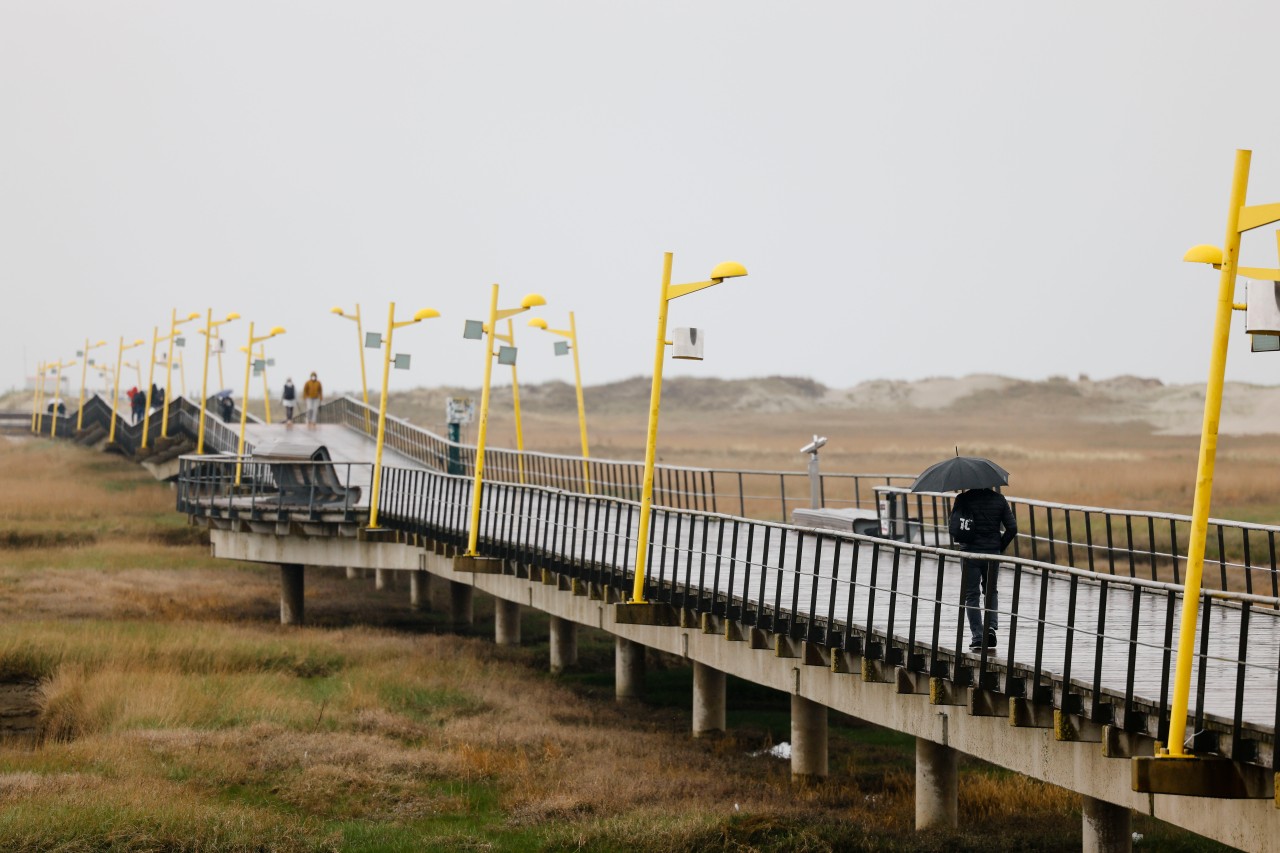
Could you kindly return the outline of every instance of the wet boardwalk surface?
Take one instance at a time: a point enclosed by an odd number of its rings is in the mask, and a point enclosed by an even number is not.
[[[267,425],[251,423],[246,426],[246,442],[256,448],[267,446],[276,441],[311,442],[325,446],[329,452],[339,480],[344,487],[360,487],[360,497],[354,506],[361,508],[368,508],[372,474],[372,464],[375,448],[374,441],[362,432],[337,424],[317,424],[313,430],[297,422],[292,428],[280,423]],[[423,469],[419,462],[384,445],[383,466],[407,469]]]

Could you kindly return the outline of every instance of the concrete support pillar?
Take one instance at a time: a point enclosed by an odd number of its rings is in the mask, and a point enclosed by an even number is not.
[[[354,567],[346,567],[346,579],[356,579],[361,576],[359,568]]]
[[[436,576],[428,586],[428,599],[430,603],[430,609],[437,612],[446,613],[450,611],[452,591],[450,582],[445,578]]]
[[[955,827],[957,823],[957,753],[954,749],[917,736],[916,741],[916,791],[915,798],[916,829],[921,830],[934,827]]]
[[[455,631],[463,631],[470,628],[474,622],[473,599],[473,586],[453,581],[449,581],[449,608],[452,626]]]
[[[380,590],[387,588],[390,584],[389,571],[382,569],[375,569],[375,589]]]
[[[280,610],[281,625],[299,625],[304,623],[304,566],[300,564],[281,564],[280,569],[281,587]]]
[[[1087,796],[1083,796],[1082,849],[1084,853],[1128,853],[1132,850],[1131,811],[1127,808]]]
[[[495,641],[497,645],[519,646],[521,642],[521,606],[516,602],[498,598],[495,602]]]
[[[791,700],[791,768],[793,781],[815,781],[828,776],[828,710],[826,706],[792,693]]]
[[[724,732],[726,728],[726,676],[724,672],[707,665],[695,662],[693,668],[692,732],[694,737],[709,736]]]
[[[429,609],[430,595],[430,574],[422,570],[415,570],[410,573],[410,604],[412,609],[419,610]]]
[[[642,699],[644,690],[645,670],[645,648],[642,644],[617,636],[615,651],[615,696],[618,703]]]
[[[577,642],[577,624],[569,620],[553,616],[550,619],[550,668],[552,673],[558,673],[569,667],[576,665],[578,659]]]

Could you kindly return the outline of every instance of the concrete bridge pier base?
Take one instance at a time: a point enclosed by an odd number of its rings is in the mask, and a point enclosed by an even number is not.
[[[469,585],[450,580],[449,585],[450,602],[449,609],[453,631],[463,631],[469,629],[474,621],[473,598],[473,587]]]
[[[692,732],[694,737],[713,736],[726,731],[726,676],[724,672],[702,663],[694,662],[693,674]]]
[[[1130,809],[1087,796],[1082,796],[1083,814],[1082,825],[1083,833],[1082,853],[1128,853],[1132,850],[1131,814]]]
[[[916,770],[915,823],[917,831],[934,827],[957,827],[957,750],[923,738],[916,737]]]
[[[375,569],[375,589],[380,590],[387,588],[390,584],[389,571],[381,569]]]
[[[299,625],[304,623],[304,566],[300,564],[281,564],[280,569],[281,587],[280,610],[281,625]]]
[[[521,606],[516,602],[503,599],[495,599],[495,641],[497,645],[517,646],[521,644]]]
[[[828,710],[826,706],[792,693],[791,700],[791,768],[793,781],[818,781],[828,776]]]
[[[432,576],[432,582],[428,584],[427,591],[431,610],[444,613],[450,612],[452,595],[451,584],[446,577]]]
[[[346,579],[356,579],[361,576],[360,571],[357,567],[346,567]]]
[[[430,591],[430,574],[420,569],[410,572],[410,605],[412,609],[419,610],[429,609]]]
[[[617,701],[621,703],[638,700],[643,697],[645,673],[645,648],[642,644],[617,636],[615,650],[615,696]]]
[[[558,673],[569,667],[576,665],[578,659],[577,640],[577,624],[569,620],[553,616],[550,620],[550,668],[552,673]]]

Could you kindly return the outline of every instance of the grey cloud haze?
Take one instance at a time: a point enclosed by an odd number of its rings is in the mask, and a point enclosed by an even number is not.
[[[1276,3],[822,3],[0,2],[0,275],[6,297],[0,317],[0,388],[19,385],[38,360],[72,356],[86,338],[145,337],[177,310],[231,312],[290,331],[269,346],[276,384],[316,369],[331,389],[358,386],[354,331],[327,309],[361,302],[370,329],[382,328],[391,299],[404,317],[427,305],[444,316],[397,333],[396,350],[414,355],[413,371],[393,373],[393,387],[479,383],[482,353],[461,336],[463,319],[483,317],[491,282],[501,282],[504,306],[535,290],[549,299],[540,314],[559,327],[576,311],[588,384],[649,372],[662,252],[675,251],[675,280],[701,280],[718,260],[741,260],[751,276],[673,303],[671,325],[706,329],[707,361],[668,364],[668,375],[805,374],[837,387],[872,378],[991,372],[1020,376],[1134,373],[1178,382],[1204,379],[1217,275],[1180,262],[1188,245],[1221,242],[1234,148],[1254,148],[1251,202],[1280,201],[1280,120],[1274,107]],[[521,380],[571,379],[571,365],[519,318]],[[1227,373],[1232,380],[1276,383],[1280,356],[1250,355],[1239,316]],[[1251,266],[1277,265],[1274,231],[1247,234],[1242,257]],[[225,327],[233,349],[248,331],[243,322]]]

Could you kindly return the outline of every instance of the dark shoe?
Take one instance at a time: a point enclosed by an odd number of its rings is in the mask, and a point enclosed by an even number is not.
[[[979,652],[982,650],[983,646],[982,642],[977,640],[973,640],[968,648],[972,651]]]
[[[986,647],[994,650],[997,646],[997,633],[993,630],[988,632],[986,640]]]

